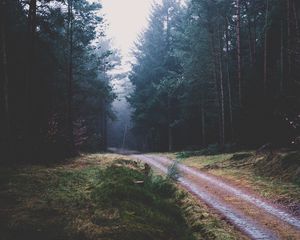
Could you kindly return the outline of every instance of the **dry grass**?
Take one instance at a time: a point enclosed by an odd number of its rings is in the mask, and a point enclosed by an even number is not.
[[[254,150],[253,151],[241,152],[225,154],[219,154],[207,156],[192,156],[180,159],[181,162],[187,165],[222,177],[230,181],[234,184],[241,187],[245,187],[258,193],[262,196],[276,203],[280,203],[295,213],[300,214],[300,183],[299,179],[300,171],[300,157],[299,152],[279,152],[255,154]],[[168,157],[173,160],[178,159],[178,153],[159,153],[159,155]]]
[[[143,171],[143,164],[127,157],[114,154],[90,154],[71,159],[67,163],[53,166],[27,166],[15,168],[0,168],[0,224],[1,240],[33,239],[58,240],[76,239],[80,240],[107,239],[198,239],[239,239],[237,233],[227,224],[214,215],[204,206],[200,205],[189,195],[176,190],[173,185],[160,176],[145,178]],[[140,181],[144,184],[134,184]]]
[[[196,239],[201,240],[211,239],[222,240],[244,240],[248,239],[248,238],[235,229],[232,225],[228,224],[225,220],[221,219],[219,215],[212,212],[211,208],[207,207],[206,204],[199,200],[195,197],[180,187],[184,193],[185,197],[181,199],[180,204],[183,210],[184,214],[191,229]]]

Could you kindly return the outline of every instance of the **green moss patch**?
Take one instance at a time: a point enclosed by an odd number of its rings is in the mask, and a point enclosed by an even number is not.
[[[143,165],[133,161],[129,161],[119,158],[113,158],[111,163],[104,168],[98,165],[99,161],[92,162],[92,158],[87,156],[86,160],[80,159],[71,162],[67,165],[62,165],[53,167],[33,166],[18,168],[6,168],[0,170],[1,181],[0,186],[0,224],[1,240],[28,239],[64,240],[71,239],[118,239],[122,240],[131,239],[141,240],[154,239],[194,239],[178,202],[181,196],[176,189],[175,185],[161,177],[154,177],[143,172]],[[108,163],[107,155],[105,162]],[[101,158],[100,154],[97,159]]]

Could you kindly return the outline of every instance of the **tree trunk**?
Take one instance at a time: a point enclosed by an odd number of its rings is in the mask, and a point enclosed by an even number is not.
[[[3,74],[3,86],[3,91],[4,111],[5,124],[4,127],[5,132],[4,135],[4,141],[5,147],[8,153],[9,153],[10,147],[10,123],[9,102],[9,91],[8,64],[7,55],[6,34],[6,3],[7,5],[6,0],[2,0],[1,7],[1,42],[2,54]]]
[[[242,82],[241,77],[242,79],[241,72],[241,44],[240,27],[240,11],[241,7],[240,4],[240,0],[236,0],[237,10],[237,22],[236,26],[237,38],[237,53],[238,71],[238,89],[239,101],[239,105],[242,106]]]
[[[73,123],[73,113],[72,109],[73,95],[73,0],[68,0],[68,45],[69,50],[68,57],[68,63],[67,84],[67,125],[68,137],[69,145],[71,153],[74,151],[74,144]]]
[[[202,94],[201,110],[201,125],[202,141],[202,146],[205,147],[206,147],[207,143],[206,142],[206,129],[205,114],[204,102],[203,93]]]
[[[168,114],[167,112],[168,124],[168,150],[169,152],[173,151],[173,134],[171,124],[172,119],[171,118],[171,99],[170,93],[168,93],[167,106],[168,110],[167,108]],[[170,16],[169,12],[170,6],[169,4],[167,8],[166,19],[166,49],[168,54],[169,54],[170,48],[170,35],[171,37],[170,30]]]
[[[36,93],[35,86],[36,88],[34,72],[35,60],[35,48],[36,26],[37,28],[36,17],[37,5],[36,0],[30,0],[29,4],[28,21],[28,38],[29,42],[28,49],[28,56],[27,75],[26,79],[27,89],[27,94],[26,99],[27,105],[26,128],[26,140],[28,156],[29,160],[33,160],[35,153],[35,149],[37,149],[37,144],[39,144],[39,140],[37,138],[39,134],[39,128],[37,122],[37,115],[36,108],[37,100],[35,99]]]
[[[120,148],[124,149],[125,148],[125,144],[127,135],[127,123],[125,123],[124,132],[123,134],[122,147]]]
[[[168,125],[168,150],[169,152],[173,151],[173,136],[171,122],[171,109],[170,94],[168,93],[167,105]]]
[[[233,117],[232,100],[231,86],[230,73],[229,66],[230,62],[229,53],[229,34],[228,30],[229,24],[228,18],[226,18],[226,32],[225,30],[226,38],[226,62],[227,80],[228,97],[229,111],[230,129],[231,130],[230,133],[231,140],[233,140],[234,134]]]
[[[172,129],[169,125],[168,130],[168,151],[171,152],[173,151],[173,135],[172,137],[173,133],[172,135]]]
[[[256,65],[256,51],[257,53],[256,46],[256,25],[257,27],[256,18],[258,16],[254,16],[253,27],[253,64]]]
[[[106,103],[105,99],[103,99],[102,106],[103,111],[102,116],[103,116],[102,121],[102,148],[105,152],[106,151],[108,146],[107,145],[107,114]]]
[[[249,43],[250,57],[250,61],[252,68],[254,64],[253,47],[253,43],[252,28],[251,30],[252,24],[250,23],[252,23],[250,14],[248,10],[248,7],[247,2],[245,2],[245,6],[247,18],[248,32]]]
[[[290,4],[290,0],[287,0],[287,50],[288,66],[288,79],[290,78],[291,74],[291,24],[290,26],[291,21]],[[289,85],[289,82],[286,84]]]
[[[29,13],[28,17],[29,23],[29,31],[32,37],[33,35],[34,37],[36,30],[36,16],[37,4],[36,0],[30,0],[29,5]]]
[[[223,62],[222,55],[222,42],[220,26],[219,27],[218,31],[219,45],[219,52],[218,56],[219,64],[219,74],[220,84],[220,95],[221,113],[220,111],[221,117],[221,129],[220,133],[221,137],[221,147],[223,147],[225,143],[225,115],[224,100],[224,96],[223,77],[223,65],[222,60]]]
[[[283,90],[284,80],[284,33],[283,24],[283,20],[281,20],[281,37],[280,46],[281,44],[280,49],[280,71],[281,75],[280,80],[280,92],[284,91]]]
[[[268,75],[268,55],[267,57],[268,49],[268,24],[269,6],[269,0],[266,0],[266,5],[265,22],[265,31],[264,48],[264,90],[266,94],[267,89]]]
[[[221,107],[221,98],[219,88],[219,84],[217,75],[218,63],[216,50],[215,45],[214,33],[213,26],[210,30],[211,34],[211,49],[213,60],[213,76],[215,84],[216,94],[217,92],[217,96],[218,102],[217,100],[218,105],[217,107],[219,111],[220,111]],[[221,145],[222,143],[222,121],[220,112],[219,113],[219,117],[218,121],[219,125],[219,137],[218,141]]]
[[[297,11],[296,7],[295,0],[293,0],[293,6],[292,4],[293,12],[293,13],[295,21],[296,35],[298,39],[300,33],[299,32],[299,24]]]

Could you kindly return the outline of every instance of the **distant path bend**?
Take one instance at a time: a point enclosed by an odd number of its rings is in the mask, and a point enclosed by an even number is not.
[[[267,200],[246,191],[246,190],[238,188],[229,183],[224,181],[220,178],[195,169],[182,164],[178,164],[178,168],[181,174],[179,182],[183,187],[224,217],[232,224],[251,239],[300,239],[300,218],[289,213],[279,207],[274,205]],[[165,157],[155,155],[133,154],[131,157],[145,162],[164,173],[167,173],[168,167],[174,162]]]

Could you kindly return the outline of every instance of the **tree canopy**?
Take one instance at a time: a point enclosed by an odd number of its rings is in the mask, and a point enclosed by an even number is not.
[[[85,0],[57,0],[53,1],[39,0],[22,1],[18,0],[1,0],[1,104],[1,138],[1,146],[13,160],[23,155],[24,161],[28,160],[39,159],[39,154],[49,153],[49,158],[53,155],[64,157],[79,151],[97,151],[106,149],[106,119],[111,115],[110,104],[115,97],[109,83],[110,78],[107,73],[119,62],[118,54],[110,46],[109,41],[105,36],[105,22],[101,13],[101,5]]]
[[[140,135],[141,141],[140,148],[150,150],[168,150],[205,147],[209,144],[216,144],[223,149],[230,146],[256,147],[266,143],[271,143],[278,146],[296,146],[299,141],[300,103],[299,66],[299,15],[300,7],[298,2],[294,0],[285,1],[273,0],[259,1],[237,0],[189,0],[184,3],[174,0],[163,0],[161,4],[156,4],[153,8],[148,28],[141,36],[136,48],[136,62],[133,67],[130,78],[135,90],[129,98],[134,110],[133,116],[135,133]]]

